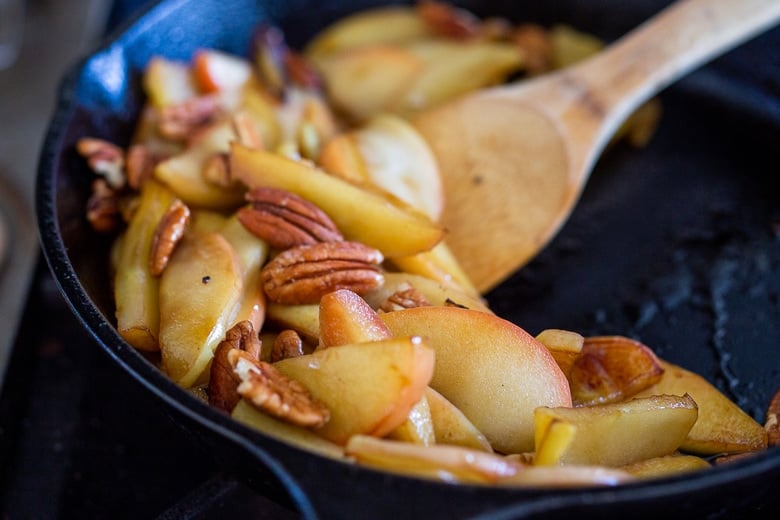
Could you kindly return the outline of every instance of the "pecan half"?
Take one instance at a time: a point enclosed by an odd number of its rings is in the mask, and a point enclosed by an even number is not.
[[[153,236],[150,252],[149,265],[152,276],[160,276],[167,265],[168,261],[176,246],[183,236],[190,219],[190,210],[181,200],[176,199],[168,209],[158,225]]]
[[[98,232],[105,233],[111,232],[117,229],[122,221],[121,214],[121,210],[119,198],[115,190],[110,187],[105,179],[101,178],[93,179],[92,186],[92,192],[87,202],[86,215],[88,221],[93,229]]]
[[[184,140],[188,138],[197,130],[206,126],[216,118],[220,111],[219,101],[217,97],[212,95],[205,95],[192,98],[180,103],[163,107],[160,111],[158,123],[158,130],[163,137],[174,140]]]
[[[310,428],[316,428],[325,424],[330,419],[330,413],[326,406],[312,396],[302,384],[284,375],[270,363],[257,360],[245,352],[235,349],[228,351],[228,360],[241,381],[237,392],[260,410],[275,417],[299,426]]]
[[[124,170],[125,163],[123,150],[119,147],[107,141],[101,139],[89,138],[80,138],[76,145],[77,150],[80,155],[85,158],[92,171],[104,177],[110,187],[114,189],[119,189],[124,187],[126,180]]]
[[[285,304],[306,304],[317,303],[324,294],[339,289],[349,289],[359,294],[363,294],[382,285],[385,279],[378,265],[384,260],[380,251],[360,243],[354,242],[342,241],[340,242],[324,242],[287,249],[266,264],[261,273],[264,290],[270,301]]]
[[[261,187],[250,190],[245,197],[252,204],[239,210],[238,218],[247,230],[266,241],[270,246],[280,249],[286,249],[297,246],[325,242],[343,241],[343,237],[329,216],[314,204],[288,191],[272,188]]]
[[[209,404],[230,413],[241,398],[237,390],[241,380],[233,370],[233,367],[228,359],[228,353],[233,350],[240,350],[245,352],[254,359],[260,359],[261,342],[251,322],[247,320],[238,323],[228,330],[223,341],[220,342],[215,351],[211,366],[208,390]]]
[[[303,342],[299,334],[294,329],[285,329],[278,334],[272,345],[270,356],[271,363],[285,359],[300,356],[304,354],[303,347]]]
[[[407,283],[399,286],[397,290],[391,295],[380,305],[379,309],[384,312],[390,312],[404,309],[408,309],[417,307],[430,306],[430,303],[424,295],[415,288]]]
[[[780,389],[774,395],[770,402],[766,416],[765,429],[767,433],[768,446],[780,446]]]

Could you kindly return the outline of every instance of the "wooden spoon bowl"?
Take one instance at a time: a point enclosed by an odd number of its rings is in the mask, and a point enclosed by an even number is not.
[[[481,292],[489,290],[531,259],[552,238],[571,212],[597,158],[618,127],[640,104],[689,71],[775,24],[780,18],[780,0],[680,0],[596,56],[576,66],[533,80],[474,93],[417,117],[414,122],[434,150],[443,176],[447,202],[442,221],[448,230],[447,243]]]

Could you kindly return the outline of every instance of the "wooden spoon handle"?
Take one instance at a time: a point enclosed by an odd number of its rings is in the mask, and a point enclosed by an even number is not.
[[[780,0],[680,0],[618,41],[604,52],[572,68],[571,75],[583,81],[588,91],[595,94],[605,113],[619,124],[634,108],[691,70],[777,23],[780,18]]]

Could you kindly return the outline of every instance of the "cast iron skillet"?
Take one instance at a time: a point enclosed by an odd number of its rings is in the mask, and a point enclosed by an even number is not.
[[[497,312],[534,333],[548,327],[568,328],[587,334],[626,334],[646,342],[663,357],[705,375],[762,423],[769,398],[780,385],[780,335],[777,331],[780,300],[780,182],[775,174],[780,157],[780,72],[777,58],[780,34],[776,29],[680,83],[663,95],[665,114],[660,130],[648,148],[640,152],[619,146],[609,151],[598,166],[571,221],[537,259],[487,296]],[[319,28],[350,11],[383,3],[371,0],[345,0],[327,3],[301,0],[174,0],[153,6],[71,70],[63,82],[56,111],[47,135],[38,173],[37,212],[44,253],[67,301],[99,345],[162,404],[174,419],[222,465],[265,493],[285,492],[304,517],[441,518],[495,518],[648,516],[670,511],[695,517],[771,509],[780,488],[780,450],[774,449],[751,458],[686,477],[669,478],[612,489],[532,490],[449,485],[394,476],[329,460],[296,449],[241,426],[182,391],[121,339],[113,327],[113,306],[106,266],[110,239],[93,234],[83,216],[91,176],[73,148],[79,136],[97,136],[122,144],[127,143],[142,101],[139,72],[154,53],[187,60],[197,47],[208,46],[244,54],[251,31],[261,21],[281,25],[293,45],[300,45]],[[669,2],[660,1],[624,2],[615,0],[552,3],[495,1],[462,3],[480,15],[499,15],[544,23],[565,22],[613,40]]]

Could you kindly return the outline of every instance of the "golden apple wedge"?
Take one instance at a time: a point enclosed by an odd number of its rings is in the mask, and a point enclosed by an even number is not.
[[[412,125],[400,117],[388,114],[382,114],[373,118],[354,132],[355,142],[364,161],[370,182],[422,211],[434,222],[440,219],[444,206],[444,196],[443,183],[436,159],[426,141]]]
[[[596,486],[613,486],[633,481],[635,478],[627,472],[620,469],[597,466],[525,466],[513,476],[500,479],[494,484],[507,487],[549,487],[562,488]]]
[[[266,314],[266,300],[261,281],[261,268],[268,256],[269,248],[267,243],[245,229],[234,213],[227,221],[219,232],[231,245],[241,266],[242,290],[241,300],[238,311],[231,325],[246,320],[250,321],[256,331],[261,330]]]
[[[436,444],[455,445],[486,452],[493,452],[492,447],[485,437],[462,412],[438,392],[429,387],[426,391],[425,395],[428,405]]]
[[[523,55],[521,50],[512,44],[499,42],[465,42],[446,39],[431,39],[407,44],[406,48],[424,63],[424,70],[410,87],[393,111],[403,114],[407,114],[434,107],[468,92],[502,82],[510,74],[523,66]]]
[[[678,475],[679,474],[706,469],[711,467],[710,463],[699,457],[691,455],[675,454],[665,456],[652,458],[643,460],[621,467],[621,469],[638,478],[653,478]]]
[[[559,329],[545,329],[536,336],[536,339],[548,348],[559,366],[568,379],[572,365],[582,350],[584,342],[584,337],[576,332]]]
[[[345,444],[351,436],[358,434],[384,436],[406,420],[412,407],[420,400],[433,374],[434,352],[421,337],[406,337],[366,343],[355,343],[334,348],[319,349],[311,354],[284,359],[273,365],[285,375],[302,383],[314,397],[324,403],[331,413],[331,419],[316,433],[337,444]]]
[[[506,454],[532,451],[534,444],[534,409],[543,406],[571,406],[568,382],[547,349],[517,325],[487,313],[454,307],[429,306],[391,312],[380,315],[395,336],[419,335],[428,338],[436,353],[436,368],[430,385],[457,407],[486,437],[495,450]]]
[[[352,291],[342,289],[327,294],[320,300],[320,348],[324,348],[353,343],[387,340],[393,335],[374,310],[357,294]],[[418,403],[413,406],[406,420],[388,434],[390,438],[427,445],[435,443],[430,411],[427,400],[424,395]]]
[[[192,98],[198,95],[198,89],[189,63],[170,60],[160,57],[154,57],[148,64],[144,72],[142,80],[144,92],[154,106],[159,108],[180,103]]]
[[[622,401],[659,382],[663,374],[663,369],[658,358],[647,346],[633,339],[621,336],[586,337],[581,351],[574,361],[568,375],[574,406],[598,404]]]
[[[427,300],[430,305],[439,306],[454,305],[489,313],[493,313],[481,298],[475,297],[460,290],[423,276],[404,272],[384,272],[385,282],[382,287],[373,290],[365,294],[364,298],[372,308],[378,309],[385,300],[398,290],[402,290],[411,286],[422,294]]]
[[[320,326],[319,323],[319,304],[313,304],[290,305],[268,302],[266,309],[266,316],[269,321],[274,323],[283,328],[293,329],[297,332],[304,338],[314,343],[319,341]]]
[[[227,152],[229,148],[229,143],[236,138],[229,121],[224,121],[220,123],[202,131],[184,151],[158,164],[155,169],[154,174],[156,178],[170,187],[185,203],[198,207],[213,209],[223,209],[232,208],[243,202],[244,190],[239,187],[227,188],[208,182],[202,173],[207,161],[218,154]]]
[[[320,32],[307,46],[304,51],[307,56],[316,61],[322,57],[346,50],[374,44],[397,44],[423,38],[431,35],[430,29],[413,8],[406,6],[389,6],[356,13],[340,19]]]
[[[422,72],[423,64],[416,56],[401,47],[380,44],[369,46],[364,46],[335,54],[317,60],[317,67],[323,78],[329,100],[337,110],[343,113],[352,120],[360,122],[384,112],[401,98],[409,87]]]
[[[535,410],[534,415],[536,454],[535,464],[546,465],[598,465],[616,467],[633,463],[637,461],[672,454],[679,448],[696,420],[697,414],[696,402],[689,396],[656,395],[645,398],[637,398],[625,402],[575,408],[560,408],[540,407]]]
[[[320,436],[307,429],[285,422],[276,419],[267,414],[260,411],[244,399],[241,399],[230,414],[232,418],[246,425],[281,441],[312,452],[338,459],[343,458],[343,448],[338,445],[324,439]]]
[[[443,236],[443,229],[420,212],[388,195],[359,187],[302,162],[289,159],[272,153],[250,149],[234,142],[230,156],[230,169],[233,176],[250,188],[265,186],[288,190],[314,203],[330,216],[347,239],[357,241],[381,250],[386,257],[409,255],[428,250],[437,244]]]
[[[165,186],[153,180],[146,183],[142,190],[138,207],[130,221],[127,229],[122,237],[121,246],[115,249],[115,268],[114,287],[117,327],[119,334],[134,347],[146,351],[155,351],[159,349],[158,341],[159,325],[159,279],[151,275],[149,260],[153,237],[159,223],[175,199],[174,194]]]
[[[215,348],[223,338],[237,311],[242,295],[242,268],[235,252],[229,242],[220,233],[210,232],[187,234],[177,247],[160,279],[160,348],[162,356],[162,368],[175,382],[184,387],[192,386],[201,377],[212,358]]]
[[[738,453],[765,449],[767,445],[766,432],[763,427],[701,376],[673,364],[661,361],[665,373],[657,384],[641,392],[637,396],[645,396],[654,394],[691,395],[698,405],[699,409],[698,419],[680,447],[682,451],[705,455],[712,455],[722,453]]]
[[[342,289],[327,294],[321,298],[319,309],[320,343],[321,347],[328,347],[353,343],[383,340],[392,337],[391,332],[377,314],[362,297],[350,290]]]
[[[413,406],[408,415],[406,420],[388,434],[386,438],[425,446],[436,445],[436,438],[429,404],[427,398],[427,391],[431,389],[428,388],[422,398]]]
[[[393,258],[391,262],[400,271],[420,275],[434,280],[447,287],[451,287],[472,297],[481,300],[481,296],[478,290],[444,241],[438,243],[435,247],[428,251],[411,256]]]
[[[501,479],[513,476],[521,470],[520,464],[503,457],[482,451],[472,450],[458,446],[424,446],[360,435],[356,435],[349,439],[344,452],[362,464],[370,465],[388,471],[450,482],[493,483]]]

